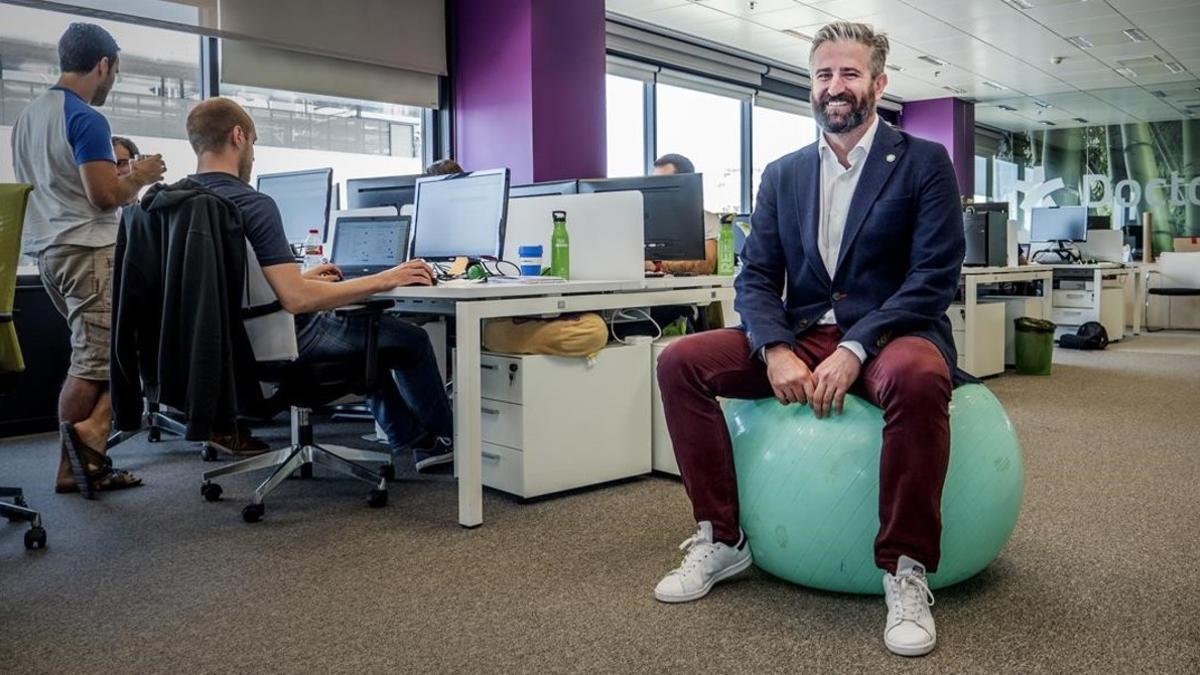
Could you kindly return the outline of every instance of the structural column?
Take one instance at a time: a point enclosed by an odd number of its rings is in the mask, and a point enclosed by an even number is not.
[[[456,158],[468,171],[509,166],[513,184],[606,175],[605,97],[605,13],[604,0],[453,0],[452,41],[452,69],[454,100],[454,133]]]
[[[915,136],[939,142],[946,147],[953,162],[961,196],[972,196],[974,192],[974,107],[972,103],[955,98],[942,98],[909,102],[904,104],[901,116],[901,125],[904,130]]]

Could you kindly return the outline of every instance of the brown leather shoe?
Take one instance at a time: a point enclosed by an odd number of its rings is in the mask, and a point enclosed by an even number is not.
[[[265,442],[252,436],[250,432],[240,430],[236,433],[230,434],[222,434],[214,433],[210,435],[210,439],[205,444],[238,457],[246,457],[264,454],[270,450],[270,446]]]

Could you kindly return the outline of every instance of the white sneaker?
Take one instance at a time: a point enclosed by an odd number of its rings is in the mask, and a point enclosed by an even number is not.
[[[936,630],[930,608],[934,603],[934,598],[927,584],[924,567],[917,561],[902,555],[898,561],[896,575],[885,573],[883,583],[888,611],[884,635],[885,646],[893,653],[904,656],[922,656],[932,651],[936,643]]]
[[[734,546],[712,541],[712,524],[708,521],[703,521],[698,524],[696,533],[678,547],[686,552],[680,567],[668,573],[655,587],[655,596],[657,600],[670,603],[678,603],[696,600],[706,595],[714,584],[742,572],[752,564],[752,557],[743,532],[738,544]]]

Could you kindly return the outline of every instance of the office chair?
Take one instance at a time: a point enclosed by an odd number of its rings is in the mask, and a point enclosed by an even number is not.
[[[13,384],[10,375],[25,371],[25,364],[15,329],[13,309],[22,231],[28,196],[33,186],[22,184],[0,184],[0,396],[10,393]],[[27,521],[30,525],[23,538],[26,549],[46,548],[47,538],[39,512],[29,508],[19,487],[0,487],[0,498],[12,498],[12,503],[0,502],[0,513],[11,522]]]
[[[369,323],[368,348],[360,363],[332,362],[297,363],[298,351],[294,317],[282,309],[243,233],[235,205],[187,179],[174,185],[155,187],[124,220],[117,245],[114,275],[113,401],[118,424],[133,426],[131,406],[142,391],[155,393],[154,400],[190,415],[186,430],[193,438],[234,423],[234,416],[268,416],[285,407],[291,407],[292,441],[291,446],[204,472],[201,494],[208,501],[218,501],[224,489],[212,479],[267,468],[274,469],[241,513],[246,522],[256,522],[265,514],[264,498],[285,478],[298,471],[301,477],[311,476],[314,463],[373,485],[367,503],[376,508],[387,504],[387,481],[393,474],[390,454],[316,444],[309,416],[312,409],[350,393],[374,392],[378,363],[375,356],[377,321],[383,302],[339,310],[344,314],[364,315]],[[185,324],[184,332],[203,330],[203,342],[192,344],[180,335],[178,306],[185,288],[209,299],[205,324]],[[189,351],[183,371],[172,361],[159,362],[162,335],[174,335],[172,344]],[[216,374],[215,382],[190,376],[198,372]],[[385,466],[375,472],[359,462],[380,462]],[[274,393],[264,398],[260,382],[274,386]],[[196,269],[196,265],[222,265],[225,269]],[[196,348],[196,344],[219,345],[219,349]],[[185,277],[203,286],[188,288]]]
[[[1158,259],[1158,272],[1161,286],[1147,289],[1147,311],[1149,306],[1150,296],[1158,296],[1167,298],[1167,311],[1166,326],[1153,330],[1146,326],[1147,332],[1157,332],[1171,327],[1172,300],[1178,297],[1200,297],[1200,252],[1163,252]]]
[[[256,489],[250,503],[243,508],[241,514],[244,521],[250,523],[259,521],[265,513],[264,499],[285,479],[296,473],[302,478],[311,478],[314,463],[374,486],[367,498],[369,507],[378,508],[388,504],[387,482],[395,477],[390,453],[319,444],[315,440],[310,417],[312,410],[351,393],[364,394],[374,391],[378,377],[377,344],[377,319],[390,302],[365,304],[338,310],[340,314],[365,316],[369,322],[367,349],[361,362],[350,364],[340,361],[297,364],[293,362],[297,349],[291,315],[280,312],[286,319],[287,330],[280,328],[277,335],[290,336],[290,359],[259,360],[258,380],[278,387],[268,400],[268,405],[286,404],[291,410],[291,444],[287,447],[206,471],[202,475],[201,495],[209,502],[221,500],[224,488],[213,479],[270,468],[275,469]],[[381,468],[376,472],[363,466],[363,463],[381,462]],[[270,292],[263,276],[262,284]],[[258,267],[254,260],[250,267]]]

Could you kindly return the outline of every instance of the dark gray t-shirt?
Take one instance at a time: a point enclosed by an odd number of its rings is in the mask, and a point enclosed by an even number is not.
[[[235,176],[220,172],[192,174],[188,179],[196,182],[235,204],[242,215],[244,233],[254,251],[260,267],[297,262],[286,236],[279,210],[272,198],[256,190]]]

